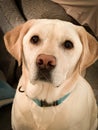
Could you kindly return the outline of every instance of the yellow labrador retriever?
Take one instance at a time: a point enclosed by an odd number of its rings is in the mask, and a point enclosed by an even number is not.
[[[97,124],[97,107],[94,95],[90,86],[85,79],[81,76],[81,72],[97,60],[98,56],[98,42],[89,34],[82,27],[74,25],[71,23],[58,20],[52,20],[42,19],[40,20],[31,20],[17,27],[11,31],[6,34],[4,38],[6,47],[11,54],[15,57],[20,66],[22,62],[22,75],[19,82],[16,93],[13,105],[12,112],[12,126],[13,130],[96,130]]]

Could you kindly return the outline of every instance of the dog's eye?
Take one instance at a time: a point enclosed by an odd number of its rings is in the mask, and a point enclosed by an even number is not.
[[[37,44],[39,41],[39,36],[35,35],[31,37],[30,42],[33,44]]]
[[[65,41],[63,45],[65,49],[72,49],[74,47],[72,42],[68,40],[66,41]]]

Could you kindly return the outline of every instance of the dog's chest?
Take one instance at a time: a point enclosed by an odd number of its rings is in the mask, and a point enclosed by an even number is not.
[[[25,97],[24,100],[25,98],[25,103],[21,102],[18,101],[18,104],[17,110],[15,109],[14,111],[14,106],[13,107],[13,115],[14,125],[18,126],[20,128],[16,130],[21,130],[21,127],[24,130],[33,130],[31,129],[36,130],[69,130],[70,126],[70,122],[73,127],[77,122],[79,120],[78,116],[79,115],[73,114],[77,112],[74,111],[74,113],[72,111],[70,107],[69,109],[69,101],[67,104],[67,101],[56,107],[57,106],[51,107],[44,107],[46,108],[42,107],[42,108],[38,106],[34,103],[31,103],[34,101],[29,101],[29,103]],[[17,101],[16,103],[13,105],[16,105],[17,105]],[[19,122],[16,121],[20,120],[19,121]],[[18,113],[16,114],[14,113]],[[74,121],[73,119],[74,117]],[[18,114],[19,113],[19,116]]]
[[[35,130],[37,129],[44,130],[51,130],[49,129],[54,130],[54,129],[58,130],[62,129],[63,130],[65,122],[65,119],[64,118],[65,118],[60,109],[58,111],[58,109],[54,107],[51,107],[47,108],[43,108],[33,109],[32,113],[33,111],[33,117],[35,124]],[[63,116],[63,120],[62,119]]]
[[[57,106],[45,107],[41,107],[37,105],[34,101],[30,99],[23,93],[21,93],[17,92],[15,98],[13,106],[12,121],[14,121],[13,125],[15,126],[17,130],[55,130],[73,130],[73,127],[75,127],[75,130],[79,130],[81,127],[81,130],[87,130],[88,128],[88,126],[82,124],[89,124],[88,116],[88,107],[84,104],[88,104],[88,100],[84,100],[87,99],[87,95],[84,90],[83,93],[81,89],[80,93],[76,93],[77,91],[76,89],[75,93],[73,92],[64,102]],[[79,88],[78,86],[77,90]],[[83,87],[80,88],[83,89]],[[78,100],[77,98],[78,96]],[[78,113],[80,114],[77,114]]]
[[[63,129],[65,130],[65,128],[69,127],[70,124],[65,121],[68,121],[69,120],[69,116],[70,117],[68,112],[67,111],[68,108],[64,107],[64,105],[62,104],[58,106],[48,107],[40,107],[32,101],[27,101],[29,100],[25,97],[23,97],[24,101],[20,101],[19,103],[19,99],[21,99],[19,95],[18,95],[14,101],[13,110],[13,120],[16,122],[13,122],[17,125],[15,126],[19,126],[19,128],[23,127],[24,130],[26,129],[30,130],[34,129],[32,130],[56,130],[54,129],[59,130],[63,130]],[[16,106],[17,104],[18,103],[18,107]],[[20,120],[18,123],[17,120]],[[64,112],[66,111],[67,113]],[[16,114],[14,113],[18,113]],[[25,123],[25,127],[24,125]],[[18,102],[17,101],[18,99]],[[19,113],[19,116],[18,114]]]
[[[23,127],[24,130],[26,129],[30,130],[34,129],[32,130],[56,130],[54,129],[58,130],[62,130],[66,127],[68,127],[68,124],[65,124],[66,120],[68,120],[67,118],[67,113],[65,116],[63,110],[64,112],[64,110],[58,107],[50,107],[42,108],[38,106],[34,103],[35,104],[24,106],[22,105],[22,108],[24,107],[25,109],[26,110],[22,110],[21,107],[20,105],[19,107],[21,108],[17,108],[17,112],[16,110],[14,113],[18,113],[19,111],[19,116],[14,114],[13,114],[14,118],[14,122],[16,120],[16,123],[15,122],[16,126],[20,125],[19,128]],[[18,123],[17,120],[20,120],[20,124],[18,124],[17,124],[17,122]],[[22,111],[21,113],[20,115],[20,111]],[[25,123],[25,127],[24,125]],[[13,108],[14,110],[14,107]]]

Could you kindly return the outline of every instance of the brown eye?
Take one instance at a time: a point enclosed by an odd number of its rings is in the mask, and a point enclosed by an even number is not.
[[[37,44],[39,41],[39,36],[35,35],[31,37],[30,42],[33,44]]]
[[[72,42],[68,40],[63,43],[65,44],[63,44],[65,49],[72,49],[74,47]]]

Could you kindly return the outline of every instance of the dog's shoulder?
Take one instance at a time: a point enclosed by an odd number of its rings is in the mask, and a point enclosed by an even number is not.
[[[92,103],[91,102],[93,103],[95,99],[95,94],[94,96],[93,88],[85,78],[81,76],[79,76],[77,84],[77,86],[79,89],[80,93],[82,93],[84,97],[85,94],[88,99],[88,102]]]

